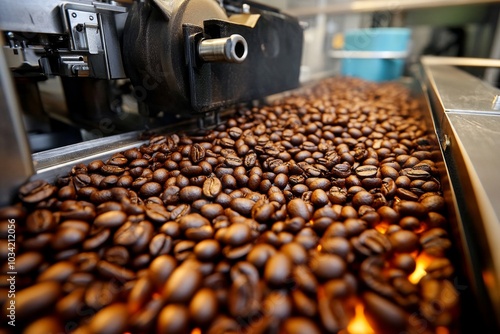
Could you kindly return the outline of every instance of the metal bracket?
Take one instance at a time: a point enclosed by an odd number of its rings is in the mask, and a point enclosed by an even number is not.
[[[86,51],[90,54],[97,54],[103,51],[103,46],[100,26],[99,25],[99,13],[89,12],[71,9],[66,10],[70,33],[74,50],[81,51]]]

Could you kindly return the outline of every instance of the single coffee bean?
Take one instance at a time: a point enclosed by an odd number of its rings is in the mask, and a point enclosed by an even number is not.
[[[290,334],[306,334],[304,333],[313,334],[317,334],[321,333],[321,332],[315,323],[311,320],[305,317],[292,317],[285,320],[281,326],[283,333]]]
[[[304,219],[305,221],[309,221],[311,216],[311,214],[305,202],[301,199],[293,199],[288,203],[287,208],[288,214],[292,217],[300,217]]]
[[[216,240],[209,239],[199,242],[194,248],[194,253],[198,260],[203,261],[210,261],[217,257],[220,253],[221,250],[220,245]]]
[[[310,260],[309,265],[312,271],[319,279],[323,279],[327,280],[341,277],[345,273],[346,265],[343,259],[339,256],[332,254],[318,254]]]
[[[378,171],[378,168],[374,166],[366,165],[362,165],[364,166],[360,166],[355,169],[355,172],[358,177],[362,179],[364,178],[368,178],[375,177]]]
[[[208,178],[207,178],[203,185],[203,195],[204,195],[208,198],[214,198],[218,196],[222,190],[222,184],[220,180],[218,178],[214,177],[210,177]]]
[[[163,292],[163,296],[169,303],[182,303],[190,300],[200,285],[202,280],[202,276],[199,270],[193,266],[183,265],[176,268],[172,273],[165,284]]]
[[[402,230],[397,232],[393,233],[389,236],[389,239],[395,252],[402,253],[410,253],[418,249],[419,241],[417,235],[410,231]]]
[[[233,210],[243,215],[248,216],[250,215],[255,204],[255,202],[249,199],[243,198],[236,198],[231,201],[230,206]]]
[[[19,196],[22,201],[26,203],[32,204],[40,202],[47,199],[53,195],[57,192],[57,187],[52,186],[45,181],[41,180],[37,180],[28,183],[22,186],[19,190]]]
[[[96,217],[94,221],[95,226],[109,227],[109,228],[121,226],[121,225],[126,222],[127,216],[124,212],[120,211],[110,211],[103,213]]]
[[[32,318],[55,305],[62,293],[62,290],[60,284],[54,281],[48,281],[44,282],[41,282],[16,292],[16,318],[26,321]],[[4,310],[4,316],[7,316],[9,310]]]
[[[213,290],[209,288],[203,288],[198,291],[194,296],[189,305],[189,310],[190,318],[194,320],[198,325],[204,325],[210,323],[217,314],[218,308],[217,296]]]
[[[241,223],[236,223],[238,224],[233,224],[228,227],[224,235],[224,242],[234,247],[243,245],[252,239],[250,227],[248,225]]]
[[[308,256],[307,255],[306,251],[302,245],[298,243],[294,242],[290,242],[283,245],[280,250],[283,253],[288,256],[293,263],[294,265],[298,265],[305,264],[307,261]]]
[[[149,276],[157,289],[163,287],[170,276],[176,267],[176,260],[172,256],[168,255],[160,255],[152,261],[150,265],[148,270],[149,272]]]
[[[52,230],[57,226],[57,222],[55,220],[51,211],[43,209],[38,209],[40,210],[36,210],[27,217],[26,221],[27,231],[34,233],[40,233]]]
[[[268,283],[275,286],[279,286],[285,284],[288,280],[291,274],[292,266],[292,262],[288,256],[285,253],[277,252],[269,258],[266,264],[264,272],[264,277]]]
[[[110,279],[117,279],[122,282],[133,280],[135,277],[135,273],[130,270],[124,268],[109,262],[105,261],[99,261],[97,264],[97,268],[100,274]]]
[[[185,260],[192,255],[195,244],[195,242],[194,241],[182,240],[175,245],[173,251],[175,257],[177,261],[181,262]]]
[[[187,307],[180,304],[169,304],[163,308],[159,314],[158,318],[157,333],[168,334],[181,334],[186,333],[189,325],[189,311]]]
[[[194,186],[186,186],[180,190],[179,195],[180,199],[186,202],[193,202],[196,200],[201,198],[202,194],[202,190],[200,187]]]
[[[161,233],[159,233],[154,236],[149,244],[149,252],[151,255],[155,257],[161,255],[170,253],[172,249],[173,245],[173,241],[171,237],[165,234]]]
[[[123,266],[127,264],[129,260],[130,257],[129,252],[126,247],[120,246],[113,246],[109,248],[104,252],[104,259],[109,262],[115,264],[119,266]]]
[[[93,316],[89,324],[90,332],[97,333],[109,334],[116,333],[121,333],[125,331],[127,327],[128,319],[128,314],[126,305],[122,304],[114,304],[104,308],[98,312],[95,316]]]

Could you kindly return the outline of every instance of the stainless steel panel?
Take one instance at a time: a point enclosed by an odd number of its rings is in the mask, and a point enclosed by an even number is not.
[[[0,52],[0,132],[1,136],[0,143],[0,155],[2,158],[0,170],[0,206],[8,204],[10,202],[15,191],[33,172],[29,146],[21,117],[21,110],[10,72],[3,52]],[[3,35],[0,30],[0,45],[4,44]]]
[[[461,224],[460,240],[465,250],[465,264],[468,269],[475,293],[480,300],[484,297],[484,302],[477,306],[484,308],[484,312],[491,315],[486,317],[500,325],[500,244],[497,240],[500,235],[500,178],[496,167],[500,165],[500,156],[497,152],[500,141],[500,114],[496,107],[500,90],[477,78],[452,66],[450,59],[445,59],[441,65],[438,59],[424,57],[422,61],[427,87],[433,110],[433,114],[445,161],[458,206]],[[457,64],[461,66],[464,62],[458,59]],[[481,63],[480,59],[475,61],[476,66]]]

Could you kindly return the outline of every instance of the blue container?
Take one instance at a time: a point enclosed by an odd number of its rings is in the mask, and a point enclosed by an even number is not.
[[[372,81],[384,81],[397,79],[401,76],[403,71],[405,60],[409,45],[411,30],[404,28],[373,28],[348,31],[345,33],[344,44],[344,58],[342,61],[342,74],[346,76],[352,76],[361,78]]]

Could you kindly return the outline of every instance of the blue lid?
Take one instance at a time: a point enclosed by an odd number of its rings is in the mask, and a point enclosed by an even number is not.
[[[405,28],[368,28],[366,29],[361,29],[346,31],[344,35],[344,50],[376,51],[403,51],[407,50],[411,33],[411,29]]]

